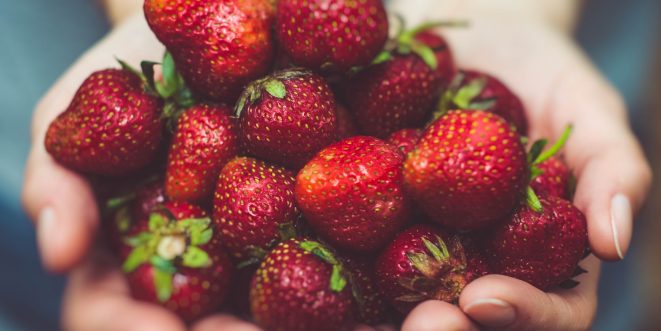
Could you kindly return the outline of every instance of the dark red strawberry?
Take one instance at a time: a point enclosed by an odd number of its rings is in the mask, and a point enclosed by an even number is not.
[[[493,274],[491,267],[490,267],[484,247],[484,235],[480,233],[467,233],[459,235],[459,237],[463,247],[466,258],[466,279],[468,283],[478,278],[489,274]]]
[[[385,9],[381,0],[338,0],[334,1],[320,0],[280,0],[277,7],[276,34],[284,50],[296,64],[313,69],[320,69],[336,71],[347,71],[353,67],[367,65],[382,49],[388,37],[388,21]]]
[[[296,199],[307,221],[318,235],[339,248],[359,252],[372,252],[382,247],[409,221],[409,208],[408,201],[403,191],[402,171],[401,166],[404,157],[397,149],[383,141],[372,137],[356,136],[332,145],[321,151],[299,172],[296,182]]]
[[[387,140],[387,142],[396,147],[405,155],[412,151],[419,140],[423,134],[423,130],[419,129],[403,129],[393,133]]]
[[[338,140],[341,140],[358,135],[358,131],[353,117],[343,105],[337,104],[337,134]]]
[[[144,12],[150,27],[161,42],[171,51],[179,70],[190,88],[197,94],[204,98],[219,102],[234,103],[244,85],[257,78],[266,74],[273,61],[274,45],[272,28],[275,20],[275,6],[271,0],[147,0],[144,4]]]
[[[404,177],[407,190],[433,221],[454,229],[475,229],[488,226],[512,213],[524,195],[529,179],[529,171],[524,148],[521,138],[507,122],[497,115],[485,111],[458,110],[449,112],[430,125],[404,164]]]
[[[564,199],[569,200],[571,196],[571,174],[569,169],[563,161],[556,157],[552,157],[538,164],[537,166],[542,172],[531,181],[531,186],[538,195],[553,195]]]
[[[348,259],[344,258],[343,262],[350,275],[350,281],[356,304],[355,306],[356,310],[355,314],[357,322],[368,325],[375,325],[383,323],[387,321],[390,309],[385,299],[377,286],[373,265],[373,263],[366,258],[354,258]]]
[[[127,240],[134,248],[123,264],[133,296],[137,299],[160,304],[176,313],[183,319],[188,322],[212,312],[220,306],[228,292],[233,272],[233,267],[211,226],[211,221],[202,209],[192,204],[180,202],[166,202],[161,209],[154,210],[148,222],[148,230]]]
[[[420,33],[417,29],[399,36],[399,47],[383,62],[369,67],[352,78],[341,87],[343,100],[355,116],[362,133],[382,138],[386,138],[395,131],[406,128],[422,127],[431,114],[440,95],[450,82],[455,73],[454,62],[448,45],[441,37],[429,31]]]
[[[149,88],[142,77],[128,69],[106,69],[92,74],[82,83],[68,108],[51,123],[45,138],[46,149],[59,163],[73,170],[89,174],[113,176],[123,176],[145,167],[155,156],[163,137],[164,122],[161,116],[162,102],[152,93],[148,92]]]
[[[458,237],[449,233],[427,225],[417,225],[406,230],[398,235],[381,254],[378,258],[375,268],[377,283],[390,303],[398,310],[403,313],[407,313],[419,303],[429,299],[440,300],[455,303],[467,282],[466,275],[466,260],[462,246]]]
[[[543,290],[549,289],[572,277],[588,246],[586,219],[582,213],[568,201],[552,196],[540,196],[540,209],[536,210],[525,203],[510,219],[492,229],[487,240],[489,261],[495,272],[523,280]]]
[[[470,70],[461,70],[455,77],[450,87],[439,104],[439,109],[435,115],[439,116],[450,109],[473,109],[486,110],[495,113],[514,125],[520,135],[526,136],[528,129],[527,120],[524,107],[521,101],[510,89],[499,80],[492,76],[482,72]]]
[[[294,189],[295,182],[294,174],[284,168],[251,158],[240,157],[232,160],[223,168],[217,181],[215,193],[213,219],[219,235],[232,257],[243,262],[256,258],[261,259],[281,238],[293,236],[295,223],[299,220],[300,214],[295,204]]]
[[[222,167],[238,153],[240,144],[234,119],[230,117],[231,109],[227,107],[202,104],[198,104],[184,111],[177,121],[176,133],[169,151],[168,164],[166,175],[166,193],[171,200],[178,201],[208,201],[213,194],[215,181]]]
[[[337,331],[348,330],[354,320],[355,305],[350,284],[343,266],[328,248],[317,242],[292,239],[281,243],[268,254],[253,278],[250,296],[252,315],[259,326],[270,331]]]
[[[268,161],[294,168],[298,168],[303,165],[322,148],[335,141],[337,126],[336,105],[332,91],[323,78],[311,72],[298,69],[291,69],[275,73],[263,79],[254,82],[246,88],[239,101],[236,109],[242,135],[244,139],[244,146],[249,154]]]

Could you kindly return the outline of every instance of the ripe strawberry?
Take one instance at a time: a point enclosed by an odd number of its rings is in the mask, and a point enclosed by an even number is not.
[[[322,69],[336,71],[345,71],[357,66],[367,65],[382,49],[388,37],[388,21],[385,9],[381,0],[339,0],[335,1],[317,0],[280,0],[277,7],[276,34],[284,50],[296,64],[313,69]]]
[[[239,140],[235,120],[230,117],[231,109],[224,106],[218,106],[203,104],[198,104],[184,111],[177,121],[176,133],[169,151],[168,164],[166,175],[166,194],[172,201],[207,201],[213,193],[215,180],[223,166],[231,159],[237,155],[239,148]]]
[[[399,234],[386,248],[377,259],[375,270],[378,285],[389,302],[398,310],[403,313],[407,313],[420,302],[430,299],[440,300],[455,303],[467,282],[466,275],[466,258],[461,244],[458,237],[428,225],[416,225]]]
[[[232,257],[240,261],[244,261],[257,258],[258,262],[281,238],[291,236],[300,214],[295,204],[294,189],[295,182],[294,174],[284,168],[251,158],[241,157],[232,160],[223,168],[217,181],[215,193],[213,219],[219,235]]]
[[[334,331],[347,330],[352,324],[355,305],[344,267],[328,248],[317,242],[292,239],[281,243],[268,254],[253,278],[250,296],[252,314],[257,324],[269,331]]]
[[[170,50],[185,81],[194,92],[203,98],[219,102],[234,103],[244,85],[268,72],[273,60],[274,46],[272,27],[275,19],[275,8],[271,0],[146,0],[144,4],[144,12],[149,25],[159,40]]]
[[[552,157],[540,163],[536,166],[543,172],[532,180],[531,186],[538,195],[553,195],[564,199],[569,200],[571,196],[571,174],[569,169],[563,161],[556,157]]]
[[[343,100],[355,116],[362,133],[384,139],[397,130],[414,127],[421,127],[429,117],[440,94],[448,85],[455,73],[455,67],[449,47],[444,39],[430,31],[420,32],[416,29],[399,37],[399,48],[383,62],[369,67],[346,82],[341,88]]]
[[[349,271],[350,281],[354,295],[356,309],[355,314],[357,322],[368,325],[375,325],[383,323],[388,319],[389,307],[377,285],[372,263],[366,259],[352,258],[350,259],[344,258],[343,262],[345,266]]]
[[[126,273],[132,294],[136,299],[160,304],[176,313],[184,320],[190,322],[217,309],[223,301],[228,291],[233,272],[233,268],[211,227],[211,221],[202,209],[192,204],[180,202],[166,202],[161,209],[154,210],[150,217],[147,230],[128,240],[135,247],[124,263],[123,268]]]
[[[148,88],[139,75],[128,69],[107,69],[91,74],[81,85],[68,108],[51,123],[46,134],[45,145],[48,152],[61,164],[76,171],[91,174],[111,176],[122,176],[145,167],[154,157],[162,140],[164,123],[161,117],[162,103],[154,94],[148,92]]]
[[[246,88],[240,99],[236,110],[242,135],[244,139],[244,146],[249,154],[279,164],[298,169],[303,165],[322,148],[335,141],[337,126],[336,106],[332,91],[323,78],[311,72],[298,69],[288,69],[254,82]]]
[[[393,133],[387,140],[387,142],[396,147],[405,155],[412,151],[419,140],[423,134],[423,130],[419,129],[403,129]]]
[[[403,155],[393,147],[385,142],[373,137],[356,136],[329,146],[314,157],[298,174],[295,191],[298,204],[308,222],[318,235],[339,248],[360,252],[372,252],[386,244],[405,224],[409,219],[409,203],[403,191],[402,168]]]
[[[492,269],[489,264],[486,253],[483,246],[484,236],[480,233],[466,233],[459,236],[461,244],[462,244],[466,258],[466,279],[469,283],[478,278],[493,273]]]
[[[584,255],[588,246],[586,219],[582,213],[568,201],[552,196],[540,197],[541,208],[537,211],[529,205],[524,205],[511,217],[505,222],[495,227],[487,239],[489,261],[496,272],[523,280],[543,290],[549,289],[572,277],[578,263]]]
[[[338,140],[341,140],[358,135],[358,130],[354,121],[353,117],[344,106],[338,104],[336,113],[337,117],[337,136]]]
[[[512,213],[523,196],[529,179],[529,171],[524,148],[520,137],[506,121],[492,113],[483,111],[457,110],[449,112],[431,124],[404,163],[404,177],[407,190],[433,220],[445,226],[457,229],[476,229],[490,225]]]
[[[526,136],[528,129],[527,120],[524,107],[519,98],[506,86],[501,81],[494,77],[485,73],[471,70],[461,70],[455,77],[450,87],[443,97],[439,105],[439,109],[436,114],[436,118],[450,109],[473,109],[486,110],[495,113],[514,125],[520,135]]]

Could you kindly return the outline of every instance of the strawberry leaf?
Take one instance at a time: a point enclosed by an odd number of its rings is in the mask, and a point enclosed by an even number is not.
[[[438,67],[438,61],[436,55],[432,49],[428,46],[422,43],[413,41],[411,45],[411,50],[423,60],[431,69],[436,70]]]
[[[130,212],[128,207],[124,207],[120,209],[116,212],[115,219],[115,224],[120,233],[124,233],[128,231],[131,225],[131,217]]]
[[[169,300],[172,294],[173,288],[173,273],[172,273],[156,268],[154,271],[153,280],[159,302],[165,302]]]
[[[155,231],[167,225],[167,220],[159,213],[152,213],[150,216],[149,222],[148,226],[150,231]]]
[[[146,245],[152,240],[153,236],[150,232],[142,232],[137,235],[129,238],[127,238],[123,241],[128,245],[132,247],[137,247],[142,245]]]
[[[438,238],[439,242],[442,246],[437,246],[426,238],[422,238],[423,243],[427,249],[437,261],[441,262],[445,260],[449,257],[449,254],[445,245],[445,244],[441,238]]]
[[[127,257],[122,266],[123,272],[128,273],[132,272],[136,269],[141,265],[146,263],[150,261],[151,256],[153,255],[153,251],[146,245],[142,245],[134,248],[131,252]]]
[[[213,230],[210,228],[207,229],[202,231],[199,231],[191,232],[190,236],[191,244],[194,245],[202,245],[206,244],[212,239],[213,235]]]
[[[265,82],[264,88],[270,95],[279,99],[283,99],[286,95],[286,88],[284,84],[280,80],[274,79],[269,79],[269,80]]]
[[[331,276],[330,285],[331,290],[335,291],[336,292],[340,292],[345,288],[347,284],[347,280],[346,279],[342,274],[342,268],[340,265],[336,264],[333,267]]]
[[[421,253],[406,253],[407,257],[409,261],[413,266],[416,269],[421,273],[426,276],[432,276],[435,272],[434,268],[434,264],[431,259],[427,254]]]
[[[531,147],[529,152],[528,155],[528,162],[531,164],[536,164],[537,159],[548,142],[546,139],[541,139],[536,141],[535,141]]]
[[[195,246],[190,246],[183,255],[182,260],[182,264],[187,267],[194,268],[202,268],[210,266],[212,263],[212,261],[208,254],[203,250]]]
[[[332,253],[319,242],[311,241],[305,241],[300,244],[301,248],[306,251],[315,255],[325,261],[331,264],[336,265],[340,263],[335,259]]]
[[[153,255],[149,260],[150,264],[156,269],[166,272],[174,274],[176,271],[176,269],[172,263],[172,262],[165,259],[157,255]]]
[[[534,191],[530,186],[528,186],[527,191],[527,203],[530,208],[534,211],[539,213],[543,211],[542,205],[538,197]]]
[[[470,107],[474,99],[481,94],[486,84],[486,79],[483,77],[472,80],[467,84],[461,87],[456,93],[452,101],[461,109],[475,109]]]
[[[371,64],[374,65],[380,64],[391,60],[394,59],[390,51],[384,50],[376,56],[373,60]]]
[[[571,134],[573,128],[572,125],[568,125],[563,132],[560,138],[547,150],[542,153],[536,158],[534,160],[534,164],[538,164],[543,162],[555,155],[565,144]]]
[[[110,199],[106,202],[106,208],[112,210],[116,209],[125,205],[129,202],[133,200],[136,196],[134,192],[130,194],[126,195],[123,196]]]

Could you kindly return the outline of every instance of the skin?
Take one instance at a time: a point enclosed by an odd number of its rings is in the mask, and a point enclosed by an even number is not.
[[[631,239],[632,215],[642,204],[651,182],[651,172],[639,145],[630,130],[623,101],[578,48],[569,36],[578,12],[576,1],[566,0],[521,1],[509,0],[450,0],[444,1],[398,0],[394,9],[405,16],[410,26],[429,18],[458,18],[471,20],[470,28],[445,31],[460,67],[483,70],[500,78],[521,97],[528,111],[533,138],[544,136],[557,140],[567,123],[574,124],[574,133],[565,148],[567,162],[579,178],[575,204],[587,215],[590,244],[594,254],[580,264],[590,272],[579,277],[580,285],[574,289],[544,293],[523,282],[503,276],[485,276],[468,285],[460,297],[459,306],[431,301],[419,305],[405,320],[402,331],[444,330],[582,330],[588,328],[594,318],[600,260],[619,260],[625,255]],[[126,284],[118,270],[105,268],[99,260],[103,253],[88,254],[99,220],[90,186],[78,175],[56,164],[43,148],[43,139],[48,123],[67,106],[80,83],[92,71],[114,65],[113,54],[137,66],[140,59],[159,60],[163,50],[147,28],[141,13],[135,12],[141,1],[108,0],[110,13],[134,13],[128,16],[119,14],[112,20],[119,23],[112,32],[82,56],[55,84],[35,109],[32,135],[34,144],[27,165],[23,197],[25,208],[36,224],[38,241],[44,267],[53,272],[69,272],[69,283],[64,300],[62,322],[65,329],[73,331],[98,330],[138,330],[143,326],[158,330],[186,330],[184,324],[164,309],[131,300]],[[226,315],[213,315],[192,326],[192,331],[255,330],[259,328]],[[611,224],[611,198],[620,193],[631,203],[630,211],[624,210],[615,228]],[[362,331],[375,330],[367,327],[358,327]],[[393,330],[385,326],[376,330]]]

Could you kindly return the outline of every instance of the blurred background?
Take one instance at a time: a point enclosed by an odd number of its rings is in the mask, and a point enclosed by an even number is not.
[[[78,56],[106,33],[109,27],[100,4],[93,0],[0,0],[0,156],[0,280],[0,331],[58,330],[59,303],[65,279],[46,274],[41,267],[36,249],[33,227],[21,209],[20,194],[24,163],[28,153],[30,120],[33,106],[48,88]],[[634,128],[644,145],[657,175],[661,173],[661,131],[655,128],[661,121],[661,0],[587,0],[576,38],[601,70],[625,96]],[[637,221],[632,248],[624,261],[614,264],[605,264],[600,287],[600,300],[595,330],[661,330],[661,314],[657,314],[661,303],[661,222],[653,222],[661,213],[661,189],[655,186],[646,206]]]

